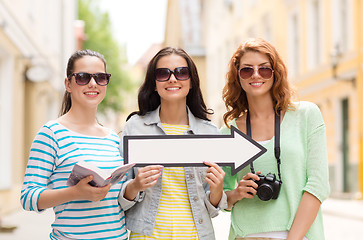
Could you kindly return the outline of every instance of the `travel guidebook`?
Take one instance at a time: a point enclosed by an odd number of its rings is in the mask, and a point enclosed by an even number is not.
[[[89,175],[93,175],[93,180],[89,184],[93,186],[99,187],[103,187],[109,183],[114,184],[118,183],[125,175],[135,164],[135,163],[126,164],[117,168],[111,173],[109,171],[101,169],[91,163],[83,161],[80,161],[75,164],[67,182],[67,185],[70,186],[76,185],[80,180]]]

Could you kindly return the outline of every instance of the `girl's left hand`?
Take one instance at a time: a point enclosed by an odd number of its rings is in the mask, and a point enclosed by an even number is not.
[[[215,206],[217,206],[222,196],[223,192],[223,183],[225,175],[225,173],[222,168],[217,165],[216,163],[208,162],[204,162],[205,165],[209,166],[208,170],[207,168],[207,174],[205,179],[208,184],[209,184],[210,194],[210,202]]]
[[[223,170],[218,164],[210,162],[202,162],[206,165],[210,167],[207,170],[207,174],[205,179],[207,182],[209,184],[211,193],[217,191],[217,192],[222,191],[223,191],[223,183],[225,175],[225,173]]]

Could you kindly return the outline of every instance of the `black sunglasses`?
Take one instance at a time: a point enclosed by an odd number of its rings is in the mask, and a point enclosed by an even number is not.
[[[177,80],[188,80],[190,77],[190,72],[188,67],[177,67],[173,71],[167,68],[157,68],[155,71],[155,77],[157,81],[161,82],[168,81],[173,73],[174,75]]]
[[[98,85],[103,86],[107,85],[109,82],[111,75],[112,74],[106,73],[97,73],[93,74],[82,72],[78,72],[80,73],[73,73],[70,75],[69,75],[68,79],[71,79],[73,75],[75,78],[75,80],[78,85],[86,85],[90,82],[91,78],[95,78],[94,79]]]
[[[265,66],[260,66],[258,67],[257,68],[258,74],[264,79],[270,79],[273,75],[274,70],[269,67]],[[239,73],[240,78],[245,79],[249,79],[254,73],[256,68],[254,67],[244,67],[240,69],[238,73]]]

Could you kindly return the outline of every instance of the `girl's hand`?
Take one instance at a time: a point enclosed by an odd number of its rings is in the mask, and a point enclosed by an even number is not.
[[[235,190],[236,190],[235,195],[236,193],[237,201],[238,201],[244,198],[253,198],[254,196],[257,192],[258,184],[253,180],[256,180],[257,181],[261,179],[255,174],[251,173],[247,173],[239,182],[238,185]],[[260,172],[256,173],[259,174]]]
[[[138,169],[138,171],[136,177],[127,185],[125,190],[124,197],[130,201],[134,199],[140,191],[144,191],[147,188],[154,186],[157,182],[158,177],[160,177],[163,166],[159,165],[151,165]]]
[[[103,187],[94,187],[88,184],[89,182],[93,180],[93,176],[90,175],[80,180],[75,186],[59,189],[48,189],[42,192],[39,197],[38,206],[39,209],[46,209],[52,207],[57,206],[64,203],[76,200],[83,200],[98,201],[103,199],[107,194],[110,189],[111,183]]]
[[[135,179],[133,180],[134,182],[133,184],[135,189],[139,191],[143,191],[147,188],[151,187],[155,185],[159,176],[161,175],[161,171],[163,167],[164,166],[158,165],[151,165],[139,169]]]
[[[234,204],[238,201],[244,198],[248,198],[250,199],[254,197],[254,196],[257,192],[258,184],[253,180],[257,181],[261,179],[256,175],[261,173],[262,172],[257,172],[257,174],[249,173],[248,173],[239,181],[238,185],[234,190],[226,192],[227,196],[228,207],[227,210],[231,210]]]
[[[98,201],[104,199],[110,189],[111,185],[112,184],[109,184],[103,187],[95,187],[90,185],[89,182],[93,181],[93,177],[94,176],[90,175],[80,180],[73,188],[77,199],[82,200]]]
[[[208,162],[204,162],[205,165],[209,166],[208,170],[207,168],[207,174],[205,179],[207,182],[209,184],[211,193],[215,192],[219,192],[223,191],[223,184],[225,173],[221,167],[215,163]]]
[[[205,165],[210,166],[207,170],[207,174],[205,179],[208,184],[209,184],[210,194],[210,202],[216,207],[219,203],[223,193],[223,183],[225,175],[225,173],[221,167],[220,167],[215,163],[208,162],[204,162]]]

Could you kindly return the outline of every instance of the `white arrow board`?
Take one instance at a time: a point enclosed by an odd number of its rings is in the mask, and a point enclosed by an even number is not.
[[[143,166],[159,164],[168,167],[172,167],[201,166],[205,166],[202,161],[214,162],[222,166],[231,166],[232,175],[238,172],[267,151],[266,149],[251,138],[243,133],[233,126],[231,126],[231,135],[134,135],[124,136],[124,163],[136,163],[136,166],[143,167]]]

